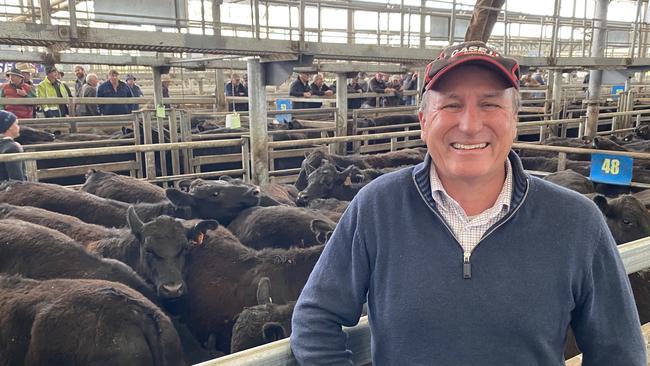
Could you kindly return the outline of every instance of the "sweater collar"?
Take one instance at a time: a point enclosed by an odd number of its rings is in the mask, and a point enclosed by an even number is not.
[[[511,211],[523,202],[529,182],[529,175],[524,170],[520,158],[511,150],[508,155],[511,165],[513,176],[513,190],[511,199],[510,210]],[[436,204],[432,196],[429,172],[430,172],[432,160],[429,154],[427,153],[423,162],[415,166],[412,173],[416,187],[425,201],[430,207],[435,208]]]

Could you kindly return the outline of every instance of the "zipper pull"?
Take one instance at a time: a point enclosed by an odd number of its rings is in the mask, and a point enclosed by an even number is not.
[[[471,253],[470,251],[466,251],[464,252],[463,265],[463,278],[466,279],[471,279],[471,266],[470,259]]]

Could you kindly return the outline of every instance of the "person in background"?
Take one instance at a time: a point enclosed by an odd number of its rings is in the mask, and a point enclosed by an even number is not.
[[[533,77],[539,84],[540,85],[545,85],[546,83],[542,74],[542,72],[540,69],[536,69],[535,74],[534,72]]]
[[[309,79],[310,77],[308,73],[301,72],[296,79],[290,86],[290,90],[289,95],[293,97],[306,98],[312,98],[311,88],[309,84]],[[293,109],[319,108],[321,103],[297,102],[293,102]]]
[[[132,91],[127,84],[119,79],[119,71],[113,69],[108,72],[108,81],[101,84],[97,90],[97,97],[102,98],[106,97],[113,98],[129,98],[133,97]],[[100,113],[103,115],[115,115],[130,114],[134,108],[133,104],[99,104],[98,108]]]
[[[418,74],[417,72],[413,72],[408,74],[404,81],[403,90],[413,91],[417,90]],[[416,105],[416,99],[414,95],[409,95],[404,97],[404,101],[406,105]]]
[[[321,96],[329,97],[334,95],[334,90],[324,83],[323,74],[317,74],[313,76],[313,81],[310,86],[312,96],[318,96],[323,97]],[[318,103],[318,107],[322,107],[322,103]]]
[[[134,97],[143,97],[144,95],[139,86],[135,83],[136,79],[136,77],[135,76],[131,74],[127,74],[125,81],[131,90],[132,93]],[[139,109],[139,104],[134,104],[133,107],[134,111]]]
[[[533,77],[533,71],[530,69],[521,77],[520,82],[520,86],[531,87],[535,87],[540,85]]]
[[[81,97],[82,95],[82,88],[86,81],[86,72],[83,66],[81,65],[75,65],[74,68],[74,72],[76,77],[75,84],[75,97]]]
[[[20,129],[16,115],[10,112],[4,110],[0,110],[0,153],[21,153],[23,150],[20,144],[13,140],[20,135]],[[0,181],[15,180],[25,181],[26,179],[25,170],[23,161],[15,161],[11,162],[0,162]]]
[[[367,77],[367,73],[365,72],[359,72],[357,75],[358,82],[361,88],[362,92],[368,92],[369,85],[368,84]]]
[[[359,82],[358,76],[351,78],[347,86],[347,90],[348,94],[359,94],[363,92],[363,89]],[[363,98],[348,98],[348,109],[359,109],[363,103]]]
[[[31,91],[37,96],[37,87],[34,83],[32,79],[32,75],[36,72],[34,65],[29,63],[17,63],[16,68],[20,70],[24,78],[24,83],[30,85]],[[32,118],[36,118],[36,110],[40,108],[37,104],[36,106],[32,106]]]
[[[162,74],[161,77],[162,93],[162,97],[165,98],[170,98],[169,87],[171,83],[171,79],[169,75],[170,74]],[[167,103],[163,105],[166,107],[164,108],[171,108],[171,104]]]
[[[368,91],[374,93],[392,93],[395,91],[384,81],[385,77],[383,73],[377,72],[374,77],[370,79],[369,83],[369,87]],[[376,97],[372,97],[367,99],[366,103],[370,106],[375,107],[377,106],[376,101]]]
[[[246,87],[241,83],[241,79],[239,74],[233,72],[230,82],[225,85],[225,96],[247,97],[248,91]],[[228,103],[228,111],[244,111],[248,110],[248,103]]]
[[[383,98],[383,106],[388,107],[392,107],[401,105],[402,95],[402,81],[399,74],[391,76],[389,84],[387,85],[390,90],[391,88],[394,94],[393,96],[388,96]]]
[[[517,136],[517,114],[520,102],[518,62],[479,41],[451,45],[427,66],[420,108],[421,139],[427,144],[427,155],[422,163],[380,176],[368,184],[354,197],[328,241],[296,303],[292,319],[291,350],[299,365],[354,365],[343,326],[356,325],[367,302],[373,365],[452,365],[475,366],[517,365],[563,365],[567,333],[571,327],[582,353],[584,366],[647,366],[646,345],[630,285],[615,242],[600,210],[593,201],[578,193],[527,174],[511,145]]]
[[[96,74],[90,72],[86,77],[86,81],[82,88],[82,98],[92,98],[97,97],[97,88],[99,80]],[[98,104],[77,104],[76,114],[79,116],[90,116],[99,115],[100,113],[98,108]]]
[[[68,87],[64,83],[59,80],[60,76],[59,71],[54,65],[47,65],[45,68],[46,76],[37,87],[37,92],[38,98],[69,98],[72,96]],[[69,110],[67,104],[47,104],[41,106],[41,107],[46,118],[57,117],[64,117],[69,115]]]
[[[24,77],[20,70],[15,67],[5,74],[9,79],[9,81],[0,87],[0,98],[35,98],[36,94],[30,85],[26,84],[24,81]],[[24,119],[33,118],[33,105],[15,105],[10,104],[6,105],[0,105],[0,109],[3,109],[12,113],[18,118]]]

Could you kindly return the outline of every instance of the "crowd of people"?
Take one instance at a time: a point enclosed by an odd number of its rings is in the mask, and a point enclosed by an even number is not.
[[[392,95],[379,98],[379,106],[415,105],[415,99],[413,95],[403,95],[404,90],[417,90],[417,73],[409,73],[402,75],[390,75],[378,72],[369,80],[365,72],[359,72],[356,76],[348,80],[347,88],[348,94],[365,93],[383,93]],[[290,85],[289,96],[299,98],[315,98],[330,97],[335,95],[337,87],[335,80],[330,86],[326,83],[322,74],[313,74],[304,72],[297,74],[296,78]],[[226,96],[243,97],[248,97],[248,85],[247,74],[241,75],[234,73],[224,89]],[[353,109],[373,107],[377,106],[375,97],[369,98],[349,98],[348,103],[348,108]],[[292,105],[293,109],[318,108],[322,106],[322,102],[294,101]],[[238,102],[228,102],[228,111],[248,111],[248,103]]]
[[[62,80],[65,73],[52,64],[45,67],[45,78],[36,86],[31,78],[36,72],[34,65],[27,63],[16,63],[6,74],[6,82],[0,86],[0,98],[66,98],[73,97],[80,98],[103,97],[120,98],[141,97],[145,96],[140,87],[136,82],[136,77],[128,73],[124,81],[120,80],[120,73],[112,68],[107,75],[107,80],[101,80],[96,73],[89,72],[81,65],[74,65],[75,78],[74,91]],[[139,104],[80,104],[70,105],[66,103],[58,104],[22,105],[0,105],[0,110],[5,110],[13,113],[18,119],[35,118],[41,113],[46,118],[56,117],[128,114],[139,109]],[[171,81],[168,75],[162,75],[162,85],[163,97],[169,97],[169,85]]]

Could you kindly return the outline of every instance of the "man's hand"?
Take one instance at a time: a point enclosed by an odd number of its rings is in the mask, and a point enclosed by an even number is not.
[[[325,90],[325,95],[328,96],[332,96],[334,94],[332,90],[327,90],[326,92]]]
[[[16,91],[19,96],[27,96],[27,93],[22,89],[17,89]]]
[[[308,98],[312,96],[311,92],[304,92],[303,95],[303,97]]]
[[[364,91],[362,89],[358,89],[357,92],[357,93],[361,93]]]

